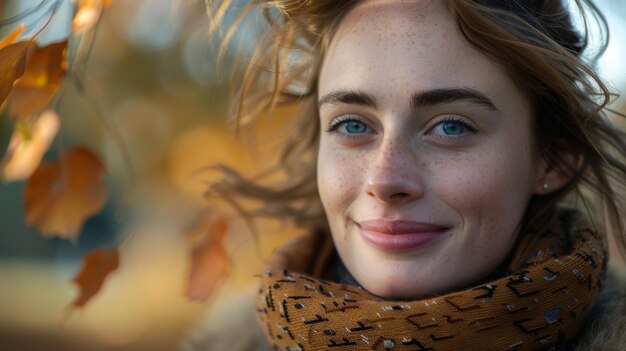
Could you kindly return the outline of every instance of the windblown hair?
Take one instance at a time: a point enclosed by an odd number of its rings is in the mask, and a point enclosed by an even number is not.
[[[614,235],[622,252],[626,246],[626,235],[622,218],[626,217],[623,201],[626,187],[626,136],[607,118],[608,107],[612,94],[593,69],[594,58],[586,62],[582,54],[588,46],[590,20],[597,24],[602,34],[601,53],[608,43],[608,28],[604,17],[591,1],[577,0],[568,1],[582,14],[584,28],[579,32],[572,23],[571,13],[561,0],[442,0],[447,2],[455,24],[468,41],[507,70],[514,81],[529,98],[533,107],[535,144],[548,163],[572,178],[564,188],[548,195],[535,195],[531,199],[519,232],[544,229],[556,206],[565,202],[584,211],[597,229]],[[278,106],[299,103],[302,110],[293,123],[297,126],[285,142],[280,159],[265,174],[282,175],[281,182],[268,183],[259,178],[246,178],[226,166],[220,166],[223,178],[209,187],[208,194],[226,199],[247,218],[268,217],[293,220],[297,224],[313,229],[327,227],[316,184],[316,156],[320,129],[317,102],[317,81],[322,60],[334,33],[345,14],[361,1],[301,0],[250,0],[227,31],[221,46],[226,47],[243,18],[251,11],[262,11],[267,21],[266,38],[260,41],[238,88],[232,120],[238,130],[250,129],[261,116],[271,116]],[[230,0],[207,3],[212,31],[216,32],[229,7],[233,5]],[[561,158],[566,151],[579,156],[578,166],[573,169]],[[258,200],[261,206],[248,208],[239,205],[241,200]]]

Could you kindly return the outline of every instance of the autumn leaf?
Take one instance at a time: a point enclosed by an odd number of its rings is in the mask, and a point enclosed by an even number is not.
[[[23,75],[25,67],[25,59],[27,50],[31,44],[31,42],[20,42],[18,43],[10,44],[0,49],[0,105],[2,105],[13,88],[14,82]]]
[[[101,289],[106,278],[119,267],[119,254],[117,249],[99,248],[86,255],[83,259],[82,267],[79,273],[73,278],[73,282],[77,285],[80,291],[79,296],[72,302],[71,307],[76,308],[83,308],[87,302],[91,300]]]
[[[111,5],[112,0],[78,0],[76,3],[76,12],[72,20],[72,32],[75,34],[79,34],[86,31],[96,23],[100,16],[101,10]]]
[[[5,155],[0,161],[0,176],[7,181],[11,181],[24,180],[31,176],[34,171],[40,163],[45,153],[50,146],[59,129],[60,122],[57,113],[51,110],[46,110],[32,124],[28,121],[22,120],[17,122]]]
[[[43,47],[34,46],[28,52],[25,66],[23,76],[16,80],[14,84],[13,89],[9,97],[10,101],[10,115],[15,119],[20,119],[39,114],[48,104],[58,89],[66,71],[67,65],[66,51],[68,43],[66,39]]]
[[[210,297],[214,290],[227,274],[230,268],[230,258],[224,246],[224,239],[228,231],[229,222],[225,216],[220,215],[213,219],[208,216],[200,221],[193,231],[204,235],[200,243],[193,248],[191,258],[191,265],[186,296],[192,300],[199,300],[203,301]]]
[[[107,193],[102,180],[103,166],[99,158],[85,147],[77,147],[63,154],[60,161],[54,162],[43,162],[28,180],[25,186],[24,197],[24,207],[26,223],[35,227],[45,236],[57,236],[63,238],[75,240],[79,235],[85,220],[102,209],[106,201]]]
[[[25,24],[23,23],[18,26],[10,33],[4,38],[0,41],[0,49],[1,49],[7,46],[16,42],[16,41],[22,33],[25,28]]]

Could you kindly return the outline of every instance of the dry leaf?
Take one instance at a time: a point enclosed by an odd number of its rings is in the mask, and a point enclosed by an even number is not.
[[[230,258],[224,246],[224,239],[228,231],[228,219],[224,216],[219,216],[213,220],[209,217],[204,218],[194,230],[205,234],[203,240],[196,246],[192,249],[191,265],[187,290],[187,297],[192,300],[205,300],[211,296],[214,290],[227,274],[230,268]]]
[[[62,155],[61,160],[56,162],[43,162],[26,183],[24,194],[24,210],[27,223],[35,227],[45,236],[58,236],[63,238],[75,240],[79,235],[85,220],[102,209],[106,201],[107,193],[102,180],[103,166],[99,158],[85,147],[77,147]]]
[[[31,176],[51,144],[59,129],[60,121],[57,113],[51,110],[46,110],[32,124],[28,121],[18,121],[10,141],[6,152],[3,158],[0,162],[0,174],[4,180],[10,181],[23,180]]]
[[[80,291],[79,296],[73,301],[71,306],[75,308],[83,308],[87,302],[98,293],[107,277],[119,267],[119,254],[117,249],[99,248],[87,254],[83,259],[82,267],[79,273],[73,278],[73,282],[79,287]]]
[[[18,26],[2,40],[0,40],[0,49],[1,49],[11,44],[15,43],[15,42],[19,37],[22,33],[25,28],[25,24],[23,23]]]
[[[28,52],[23,76],[16,81],[13,90],[10,95],[10,115],[15,119],[20,119],[39,114],[48,104],[58,89],[67,68],[67,60],[66,56],[68,41],[64,40],[41,47],[34,46]]]
[[[13,88],[14,82],[23,75],[25,67],[25,62],[26,52],[31,43],[32,42],[18,42],[20,43],[11,44],[0,49],[0,105],[2,105]]]
[[[79,34],[89,29],[96,23],[100,16],[101,10],[110,6],[112,0],[78,0],[76,3],[77,10],[72,20],[72,32],[75,34]]]

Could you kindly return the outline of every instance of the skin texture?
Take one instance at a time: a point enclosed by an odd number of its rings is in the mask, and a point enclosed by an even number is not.
[[[350,273],[368,291],[385,298],[417,298],[461,289],[485,279],[504,261],[512,249],[520,223],[531,196],[557,190],[567,180],[551,171],[536,149],[531,129],[532,121],[529,101],[502,68],[469,44],[454,26],[445,1],[366,1],[353,8],[342,21],[324,60],[319,80],[321,132],[318,160],[318,188],[338,253]],[[428,223],[441,228],[433,240],[417,248],[402,250],[381,249],[363,240],[361,223],[368,220],[408,220]],[[414,94],[435,89],[470,89],[485,96],[494,106],[465,99],[411,107],[410,101]],[[365,104],[361,99],[346,99],[339,91],[350,91],[359,96],[366,95],[372,100]]]

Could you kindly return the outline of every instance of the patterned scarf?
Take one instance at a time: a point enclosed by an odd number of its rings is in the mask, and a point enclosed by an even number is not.
[[[341,284],[318,279],[334,250],[329,235],[311,234],[293,243],[275,257],[272,268],[262,275],[262,285],[257,303],[258,317],[268,339],[275,349],[289,351],[338,350],[542,350],[565,344],[578,334],[601,287],[606,261],[606,254],[602,238],[582,223],[565,231],[557,226],[543,233],[524,235],[513,251],[506,274],[500,278],[463,290],[440,296],[410,301],[395,301],[382,299],[357,286]]]

